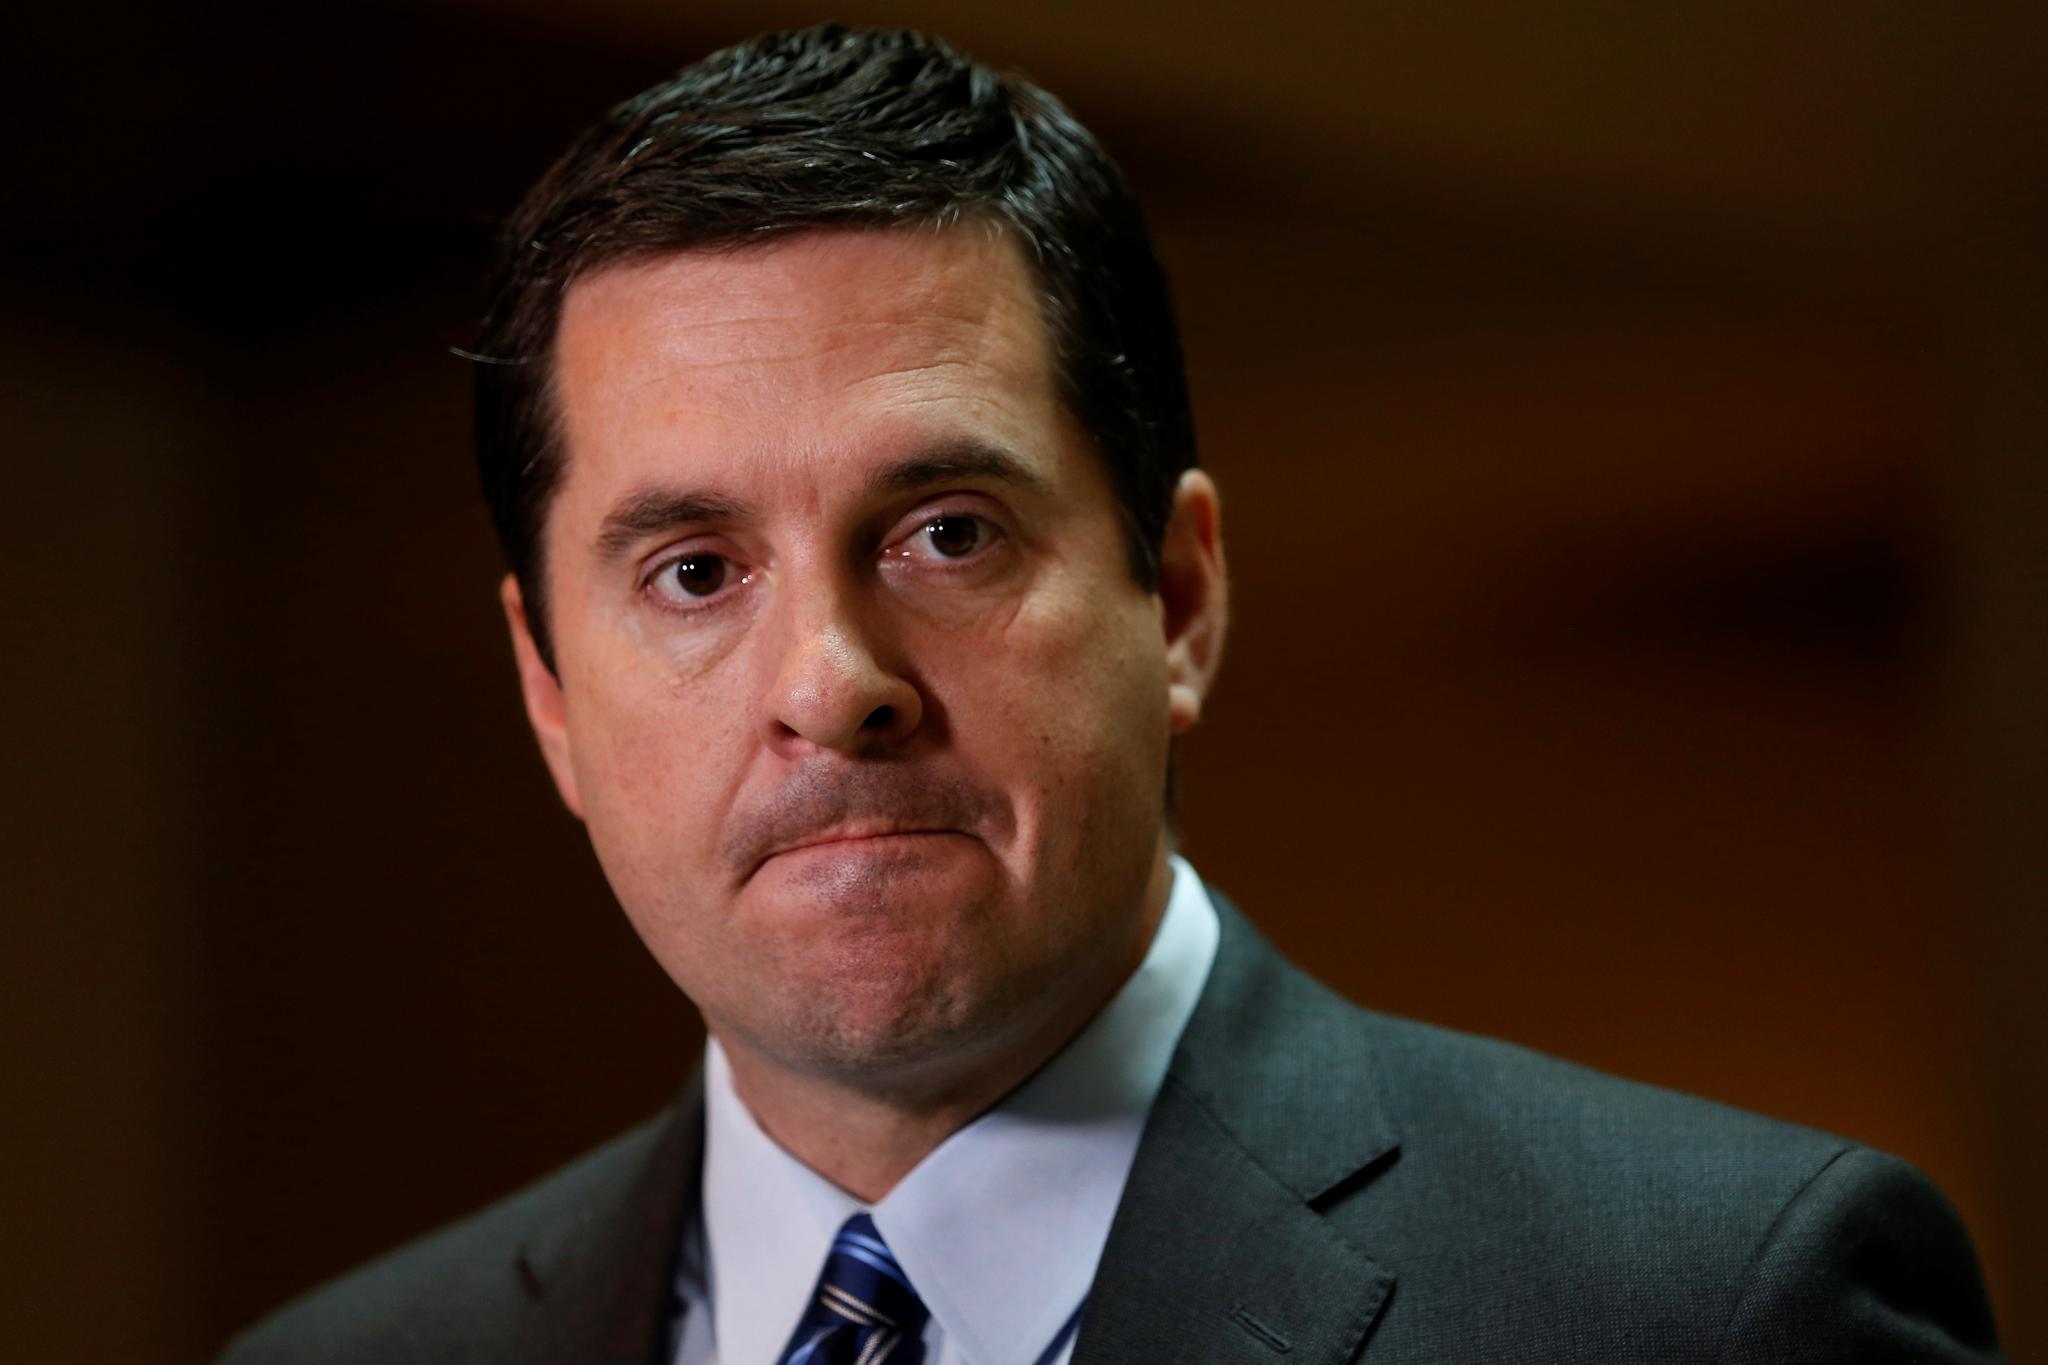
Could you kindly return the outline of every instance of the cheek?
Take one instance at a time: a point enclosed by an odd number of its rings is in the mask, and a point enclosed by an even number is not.
[[[988,734],[999,737],[1008,751],[1000,756],[1014,778],[1025,776],[1047,809],[1038,813],[1045,841],[1070,845],[1088,832],[1081,815],[1128,831],[1132,823],[1158,823],[1168,740],[1167,683],[1163,644],[1150,600],[1125,583],[1119,591],[1076,592],[1024,608],[1007,622],[1000,639],[984,643],[973,655],[988,697],[997,698],[998,713],[984,716]],[[961,740],[972,749],[975,717],[962,716]]]
[[[726,805],[731,766],[718,759],[736,743],[738,699],[720,684],[719,671],[649,668],[645,659],[599,664],[574,692],[569,716],[573,761],[585,800],[585,816],[591,840],[608,874],[629,906],[660,904],[707,873],[718,843],[717,815]]]

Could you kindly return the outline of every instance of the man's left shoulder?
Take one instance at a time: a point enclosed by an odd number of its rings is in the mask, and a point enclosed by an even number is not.
[[[1396,1149],[1406,1182],[1520,1190],[1587,1231],[1608,1218],[1639,1229],[1668,1211],[1698,1233],[1717,1230],[1710,1213],[1724,1210],[1734,1221],[1719,1229],[1737,1238],[1755,1231],[1754,1218],[1774,1215],[1809,1185],[1872,1181],[1887,1187],[1925,1180],[1905,1163],[1837,1135],[1682,1092],[1624,1078],[1512,1043],[1370,1010],[1336,993],[1274,951],[1227,902],[1222,902],[1223,941],[1206,997],[1190,1025],[1177,1072],[1256,1144],[1277,1150],[1293,1140],[1324,1144],[1335,1127],[1374,1130],[1368,1148]]]
[[[1623,1077],[1513,1043],[1352,1007],[1357,1048],[1353,1054],[1410,1140],[1446,1144],[1464,1160],[1531,1174],[1543,1170],[1545,1183],[1583,1181],[1611,1190],[1626,1175],[1639,1184],[1630,1207],[1663,1189],[1682,1197],[1709,1186],[1728,1198],[1752,1183],[1772,1201],[1788,1180],[1802,1183],[1857,1146],[1841,1136],[1703,1097]]]
[[[1360,1012],[1376,1078],[1401,1132],[1400,1166],[1386,1178],[1374,1222],[1406,1230],[1406,1244],[1388,1251],[1418,1268],[1447,1253],[1488,1263],[1486,1272],[1533,1291],[1529,1299],[1578,1304],[1578,1331],[1599,1325],[1613,1342],[1655,1341],[1675,1359],[1713,1337],[1712,1359],[1995,1359],[1996,1337],[1973,1248],[1958,1215],[1933,1182],[1905,1160],[1837,1135],[1566,1062],[1511,1044]],[[1409,1287],[1428,1299],[1424,1275],[1412,1275]]]
[[[1375,1333],[1395,1359],[1995,1361],[1995,1336],[1974,1253],[1959,1218],[1931,1181],[1906,1162],[1845,1138],[1593,1069],[1515,1045],[1360,1008],[1286,962],[1225,904],[1220,954],[1171,1076],[1180,1126],[1213,1124],[1260,1170],[1303,1202],[1392,1288]],[[1148,1171],[1162,1189],[1175,1190],[1169,1175]]]
[[[1808,1187],[1872,1183],[1886,1187],[1926,1183],[1909,1163],[1836,1134],[1567,1061],[1520,1045],[1354,1008],[1363,1048],[1357,1054],[1402,1135],[1405,1160],[1432,1166],[1431,1150],[1466,1183],[1500,1181],[1547,1195],[1588,1225],[1613,1219],[1638,1226],[1668,1207],[1697,1233],[1714,1231],[1711,1214],[1718,1209],[1736,1220],[1725,1231],[1746,1235],[1757,1216],[1772,1216]]]
[[[1327,1141],[1331,1128],[1376,1129],[1372,1145],[1399,1146],[1401,1166],[1456,1166],[1463,1184],[1499,1179],[1530,1189],[1587,1186],[1577,1205],[1595,1217],[1607,1191],[1633,1187],[1623,1200],[1633,1216],[1667,1196],[1689,1203],[1701,1190],[1714,1189],[1724,1203],[1750,1194],[1772,1206],[1855,1145],[1842,1137],[1650,1084],[1629,1080],[1512,1043],[1371,1010],[1333,991],[1274,950],[1227,901],[1219,899],[1223,935],[1209,987],[1188,1029],[1175,1072],[1258,1145]]]

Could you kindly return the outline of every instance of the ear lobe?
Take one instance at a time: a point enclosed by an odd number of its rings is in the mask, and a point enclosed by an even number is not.
[[[1197,722],[1221,661],[1228,614],[1227,584],[1220,525],[1220,500],[1213,481],[1199,468],[1183,472],[1176,488],[1172,512],[1162,540],[1158,596],[1161,602],[1167,650],[1169,724],[1173,735],[1186,734]]]
[[[508,573],[501,582],[500,597],[510,631],[526,713],[560,796],[569,810],[581,820],[583,811],[572,761],[564,695],[558,678],[542,660],[528,624],[521,590],[515,576]]]

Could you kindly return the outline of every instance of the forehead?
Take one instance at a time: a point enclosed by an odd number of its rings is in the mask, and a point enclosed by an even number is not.
[[[606,269],[573,285],[565,302],[555,355],[557,407],[570,464],[565,490],[647,472],[648,462],[807,468],[815,476],[820,460],[880,456],[879,447],[941,434],[1028,447],[1038,442],[1056,398],[1046,330],[1031,272],[1018,245],[1007,235],[973,224],[940,231],[815,232],[736,249],[680,252]]]

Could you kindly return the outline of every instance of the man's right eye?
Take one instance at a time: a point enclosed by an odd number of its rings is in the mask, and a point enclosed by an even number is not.
[[[671,602],[686,604],[713,596],[724,586],[731,573],[730,565],[724,556],[707,553],[694,553],[680,556],[663,564],[652,577],[650,586],[658,595]]]

